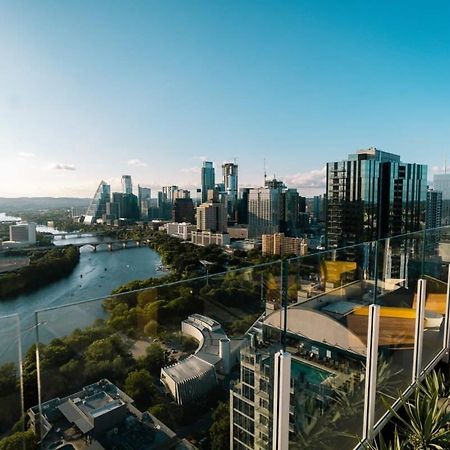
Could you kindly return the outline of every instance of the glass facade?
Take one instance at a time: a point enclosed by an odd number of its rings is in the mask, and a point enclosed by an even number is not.
[[[105,181],[101,181],[89,206],[86,212],[85,219],[86,223],[94,223],[98,219],[102,218],[102,217],[106,212],[106,208],[107,204],[111,199],[111,193],[110,186]]]
[[[212,162],[208,161],[204,161],[202,169],[201,169],[202,203],[206,203],[208,195],[208,190],[211,190],[215,188],[215,170]]]
[[[326,235],[328,248],[341,247],[358,243],[407,233],[419,230],[425,223],[427,191],[427,169],[426,165],[402,163],[399,156],[388,153],[372,148],[349,156],[347,161],[327,163],[327,204]]]

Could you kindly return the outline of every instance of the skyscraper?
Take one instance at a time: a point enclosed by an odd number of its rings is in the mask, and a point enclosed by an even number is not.
[[[212,162],[208,161],[204,161],[203,166],[201,170],[201,183],[202,203],[207,202],[207,194],[209,189],[214,189],[215,183],[215,170]]]
[[[293,189],[289,188],[282,191],[281,196],[280,209],[281,207],[280,216],[280,231],[285,233],[289,236],[296,236],[299,228],[300,199],[297,189]]]
[[[132,180],[130,175],[123,175],[122,178],[121,183],[122,181],[122,192],[125,194],[132,194],[133,189],[132,188]]]
[[[346,161],[327,163],[327,204],[326,235],[328,247],[340,247],[416,231],[424,225],[425,217],[427,181],[427,166],[413,163],[404,163],[400,161],[400,156],[381,151],[375,148],[370,148],[350,155]]]
[[[138,198],[140,217],[143,220],[147,220],[149,217],[149,212],[151,196],[151,190],[149,187],[145,187],[138,185]]]
[[[174,185],[170,186],[163,186],[162,189],[163,196],[166,201],[172,205],[177,197],[178,193],[178,186]]]
[[[442,194],[442,202],[441,221],[442,225],[450,225],[450,174],[444,173],[446,174],[435,174],[433,178],[433,186],[436,191],[440,191]]]
[[[250,189],[248,197],[248,213],[249,237],[253,238],[257,238],[264,234],[272,234],[280,231],[280,215],[281,189],[268,187]]]
[[[238,192],[238,165],[234,163],[229,162],[222,165],[223,175],[223,180],[225,191],[231,201],[236,201]]]
[[[134,221],[139,219],[139,212],[138,199],[136,195],[116,192],[114,192],[112,196],[113,198],[113,203],[118,206],[114,208],[119,214],[119,218]]]
[[[89,206],[86,212],[85,219],[85,223],[89,223],[91,224],[96,222],[96,220],[102,218],[102,215],[106,213],[106,205],[110,200],[111,194],[110,190],[110,186],[106,182],[102,180],[99,185]]]
[[[197,229],[202,231],[221,232],[225,232],[227,227],[226,212],[226,208],[224,204],[220,202],[209,201],[200,205],[197,209]]]
[[[427,191],[427,199],[426,222],[426,229],[441,227],[442,198],[442,192],[436,191],[431,189]]]
[[[248,224],[248,200],[249,196],[250,188],[241,188],[239,191],[239,195],[237,209],[237,222],[240,224]]]
[[[176,198],[172,208],[172,221],[177,223],[185,222],[193,224],[195,219],[195,213],[194,206],[193,202],[191,198]]]

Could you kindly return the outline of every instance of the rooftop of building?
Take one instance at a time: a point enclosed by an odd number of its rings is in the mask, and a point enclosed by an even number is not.
[[[385,162],[391,161],[396,162],[400,162],[400,156],[395,154],[383,151],[374,147],[369,147],[371,148],[358,150],[355,154],[350,154],[348,160],[358,160],[371,159],[380,161]]]
[[[181,382],[198,376],[210,370],[219,364],[221,360],[219,346],[220,340],[228,340],[227,335],[218,322],[206,316],[199,314],[192,314],[182,322],[186,325],[191,325],[201,333],[201,339],[198,347],[194,355],[191,355],[175,364],[163,368],[164,372],[177,382]],[[232,352],[241,345],[241,340],[230,340],[230,351]]]
[[[301,302],[291,305],[288,309],[287,331],[291,334],[362,356],[366,354],[367,335],[368,305],[372,304],[375,287],[372,280],[351,282],[344,286],[332,289]],[[384,282],[379,282],[377,287],[378,293],[378,301],[381,306],[379,345],[386,346],[410,348],[414,344],[415,302],[415,296],[414,291],[404,286],[405,279],[392,279]],[[445,302],[445,294],[428,294],[426,301],[426,310],[425,315],[426,325],[431,331],[439,328]],[[265,318],[264,325],[280,329],[284,328],[284,315],[280,310],[276,310]]]
[[[43,449],[53,448],[54,443],[62,440],[68,443],[72,443],[80,450],[87,450],[109,448],[113,445],[117,448],[123,448],[140,450],[151,449],[174,448],[179,441],[174,432],[149,413],[142,413],[133,406],[133,399],[118,388],[108,380],[103,379],[96,383],[86,386],[80,391],[63,398],[55,398],[43,403],[41,407],[45,428],[44,438],[41,444]],[[31,416],[38,420],[39,406],[35,406],[28,411]],[[102,417],[100,430],[97,426],[96,420]],[[85,439],[86,435],[95,436],[95,440]],[[121,408],[119,415],[113,413]]]

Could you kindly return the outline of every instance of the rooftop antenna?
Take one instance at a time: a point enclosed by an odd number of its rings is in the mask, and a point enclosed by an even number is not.
[[[444,170],[445,175],[447,172],[447,158],[445,157]]]
[[[266,171],[266,160],[264,157],[264,187],[266,183],[267,174]]]

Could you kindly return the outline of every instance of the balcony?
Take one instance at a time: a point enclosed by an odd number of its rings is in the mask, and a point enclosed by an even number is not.
[[[209,361],[214,368],[214,376],[203,374],[177,387],[200,397],[206,388],[204,375],[212,384],[227,379],[240,364],[244,369],[261,371],[269,381],[271,375],[271,356],[277,348],[288,347],[292,356],[291,377],[293,381],[291,396],[293,424],[290,436],[292,448],[298,448],[301,442],[313,442],[318,437],[342,450],[360,448],[377,434],[391,418],[386,401],[395,408],[398,404],[399,393],[410,394],[412,386],[439,363],[448,350],[450,332],[449,328],[447,291],[449,258],[442,244],[450,241],[450,226],[260,265],[194,279],[159,285],[58,307],[35,311],[32,327],[24,325],[24,318],[18,315],[0,317],[0,353],[2,374],[7,374],[7,389],[0,393],[0,420],[0,432],[5,435],[29,411],[41,450],[53,443],[48,436],[60,435],[58,439],[68,443],[83,434],[81,428],[71,435],[60,425],[61,417],[44,414],[45,406],[54,399],[63,399],[102,379],[108,379],[127,395],[139,411],[159,404],[169,408],[177,402],[159,381],[161,368],[187,358]],[[204,330],[202,337],[214,353],[187,346],[180,323],[195,312],[209,319],[214,330]],[[133,388],[133,374],[139,372],[151,385],[154,398],[148,400]],[[251,358],[255,352],[255,365],[239,360],[242,346],[253,349],[245,354]],[[377,364],[377,371],[367,374],[368,360]],[[366,386],[368,379],[375,390],[373,397],[368,397]],[[270,394],[257,389],[255,395],[270,401]],[[219,328],[227,338],[220,342],[215,337]],[[32,335],[35,347],[29,348],[24,344]],[[263,425],[269,437],[272,423]],[[161,360],[157,365],[152,357],[157,353]],[[304,290],[312,293],[307,297],[300,295]],[[370,346],[376,334],[376,348]],[[90,325],[77,330],[79,323]],[[95,320],[101,310],[103,319]],[[234,388],[240,393],[242,384]]]

